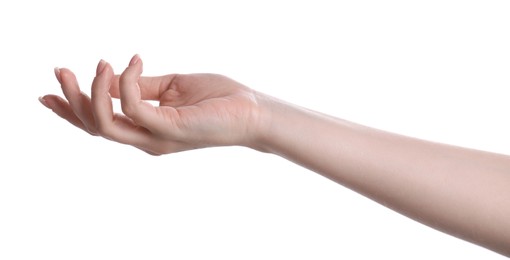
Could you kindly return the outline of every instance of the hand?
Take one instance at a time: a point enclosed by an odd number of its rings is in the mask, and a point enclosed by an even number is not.
[[[98,64],[96,76],[92,84],[91,97],[80,91],[76,78],[70,70],[56,68],[55,73],[66,99],[51,94],[40,98],[41,103],[72,124],[93,135],[98,135],[114,141],[134,146],[151,154],[156,155],[212,146],[237,145],[250,145],[256,138],[260,112],[256,92],[224,76],[212,74],[195,74],[185,75],[173,74],[157,77],[140,77],[143,67],[141,59],[136,54],[131,60],[129,65],[120,76],[115,76],[111,65],[102,60]],[[120,98],[123,114],[113,112],[111,97]],[[144,100],[159,100],[159,106],[154,106]]]

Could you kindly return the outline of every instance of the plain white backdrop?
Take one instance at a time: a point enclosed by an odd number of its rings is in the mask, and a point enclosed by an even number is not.
[[[224,74],[260,91],[303,106],[362,124],[424,139],[501,153],[510,154],[510,106],[508,91],[510,83],[510,2],[506,1],[432,1],[158,1],[3,1],[0,5],[1,144],[0,185],[0,259],[373,259],[377,258],[412,259],[504,259],[500,255],[421,225],[316,174],[277,157],[238,147],[214,148],[153,157],[133,148],[90,136],[62,120],[38,103],[38,96],[61,91],[53,75],[54,66],[68,67],[76,73],[84,91],[88,93],[98,59],[106,59],[121,73],[134,53],[139,53],[144,60],[146,76],[173,73],[211,72]]]

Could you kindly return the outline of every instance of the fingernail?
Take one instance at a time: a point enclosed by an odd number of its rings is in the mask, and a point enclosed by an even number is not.
[[[133,65],[137,64],[140,60],[140,58],[138,54],[137,54],[133,56],[129,64],[130,66]]]
[[[96,72],[96,76],[102,73],[106,67],[106,61],[105,61],[102,59],[101,59],[98,64],[97,67]]]
[[[57,79],[59,82],[60,84],[61,82],[60,68],[56,67],[55,66],[54,71],[55,75]]]
[[[47,108],[50,108],[47,102],[44,98],[45,97],[39,97],[38,99],[42,105],[43,105]]]

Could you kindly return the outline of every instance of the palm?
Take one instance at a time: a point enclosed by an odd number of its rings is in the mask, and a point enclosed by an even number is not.
[[[155,108],[158,113],[169,124],[167,129],[168,137],[190,138],[194,140],[201,139],[209,139],[204,141],[219,144],[229,144],[236,143],[248,129],[247,124],[254,119],[256,104],[253,91],[223,76],[210,74],[194,74],[190,75],[180,75],[170,82],[162,91],[159,98],[160,106]]]

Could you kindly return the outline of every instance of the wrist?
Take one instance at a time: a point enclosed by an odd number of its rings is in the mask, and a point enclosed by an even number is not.
[[[286,141],[293,142],[287,139],[294,139],[298,129],[294,128],[307,123],[302,122],[307,119],[308,114],[307,110],[271,96],[262,93],[256,92],[255,95],[257,102],[258,110],[256,120],[253,120],[254,126],[251,128],[255,130],[250,143],[246,146],[261,152],[269,153],[280,154],[280,146],[285,145]]]
[[[261,152],[271,152],[271,136],[275,126],[274,118],[277,107],[283,105],[281,101],[271,96],[259,92],[255,92],[254,94],[256,101],[257,106],[255,119],[252,121],[252,125],[249,128],[253,130],[251,137],[245,146]]]

